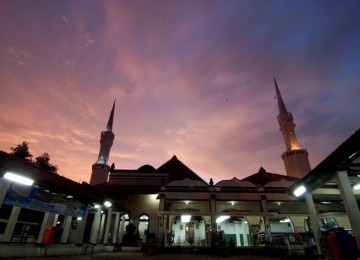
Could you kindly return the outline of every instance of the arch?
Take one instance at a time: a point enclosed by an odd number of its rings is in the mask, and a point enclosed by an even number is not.
[[[285,216],[283,217],[275,217],[269,218],[269,226],[271,233],[291,233],[295,231],[294,225],[292,221],[289,217]],[[264,219],[263,216],[260,220],[260,230],[261,232],[265,232],[265,226]]]
[[[139,239],[145,240],[148,232],[149,227],[149,223],[150,219],[148,214],[144,213],[143,213],[139,215],[138,222],[138,231]]]
[[[217,228],[217,232],[223,232],[225,236],[226,244],[230,246],[248,246],[252,245],[250,233],[250,226],[248,220],[245,216],[229,216],[221,215],[216,218]]]
[[[170,245],[184,246],[193,245],[206,245],[206,222],[203,216],[197,215],[191,215],[188,214],[184,215],[178,215],[173,218],[170,228],[168,231],[166,241],[167,239],[167,246]]]

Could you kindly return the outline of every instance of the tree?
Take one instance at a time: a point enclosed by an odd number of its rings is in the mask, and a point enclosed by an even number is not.
[[[33,156],[29,151],[29,143],[25,141],[23,141],[23,142],[15,147],[10,147],[11,151],[13,151],[9,154],[13,156],[27,161],[32,162],[32,158]]]
[[[49,163],[50,159],[50,155],[48,153],[44,153],[44,154],[39,156],[35,158],[34,164],[52,173],[57,173],[58,169],[58,166],[56,165],[51,165],[53,164]]]

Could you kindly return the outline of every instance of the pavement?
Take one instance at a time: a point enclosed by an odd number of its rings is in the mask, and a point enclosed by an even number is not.
[[[100,253],[89,255],[66,256],[46,257],[17,258],[17,260],[46,260],[50,259],[61,260],[99,260],[122,259],[128,259],[132,260],[141,259],[164,259],[187,260],[214,260],[227,259],[252,260],[280,260],[281,258],[269,256],[245,255],[231,255],[226,257],[213,255],[199,254],[157,254],[149,256],[145,255],[140,252],[123,252],[112,252]]]

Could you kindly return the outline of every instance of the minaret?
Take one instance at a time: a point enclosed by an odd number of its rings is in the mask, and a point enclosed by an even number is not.
[[[96,163],[92,165],[92,172],[90,181],[90,185],[96,185],[102,183],[108,182],[108,175],[110,170],[110,166],[108,165],[108,161],[111,147],[113,143],[114,137],[112,130],[113,121],[115,105],[115,100],[110,114],[110,116],[106,128],[106,130],[101,132],[100,145],[100,149],[98,157]]]
[[[278,102],[279,114],[277,118],[280,128],[281,133],[282,132],[286,148],[286,151],[282,154],[282,158],[284,162],[287,175],[290,176],[300,178],[304,177],[311,169],[308,158],[308,153],[306,149],[301,149],[296,137],[295,132],[295,125],[292,114],[288,112],[284,103],[279,89],[275,77],[274,80],[277,100]]]

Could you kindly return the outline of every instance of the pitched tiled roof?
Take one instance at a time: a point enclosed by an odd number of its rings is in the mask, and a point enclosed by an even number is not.
[[[163,172],[168,172],[169,174],[169,181],[178,180],[182,180],[186,178],[188,178],[192,180],[198,180],[203,182],[206,183],[205,181],[189,168],[179,160],[178,160],[176,156],[174,155],[171,159],[158,168],[157,170]]]
[[[272,173],[266,172],[266,170],[265,169],[261,167],[258,172],[254,174],[242,179],[244,181],[248,181],[258,186],[263,186],[270,182],[279,181],[282,179],[289,181],[295,182],[295,181],[299,180],[299,178],[288,176]]]
[[[237,179],[235,176],[234,178],[233,178],[229,180],[223,180],[218,182],[215,186],[220,187],[256,187],[256,185],[251,182]]]

